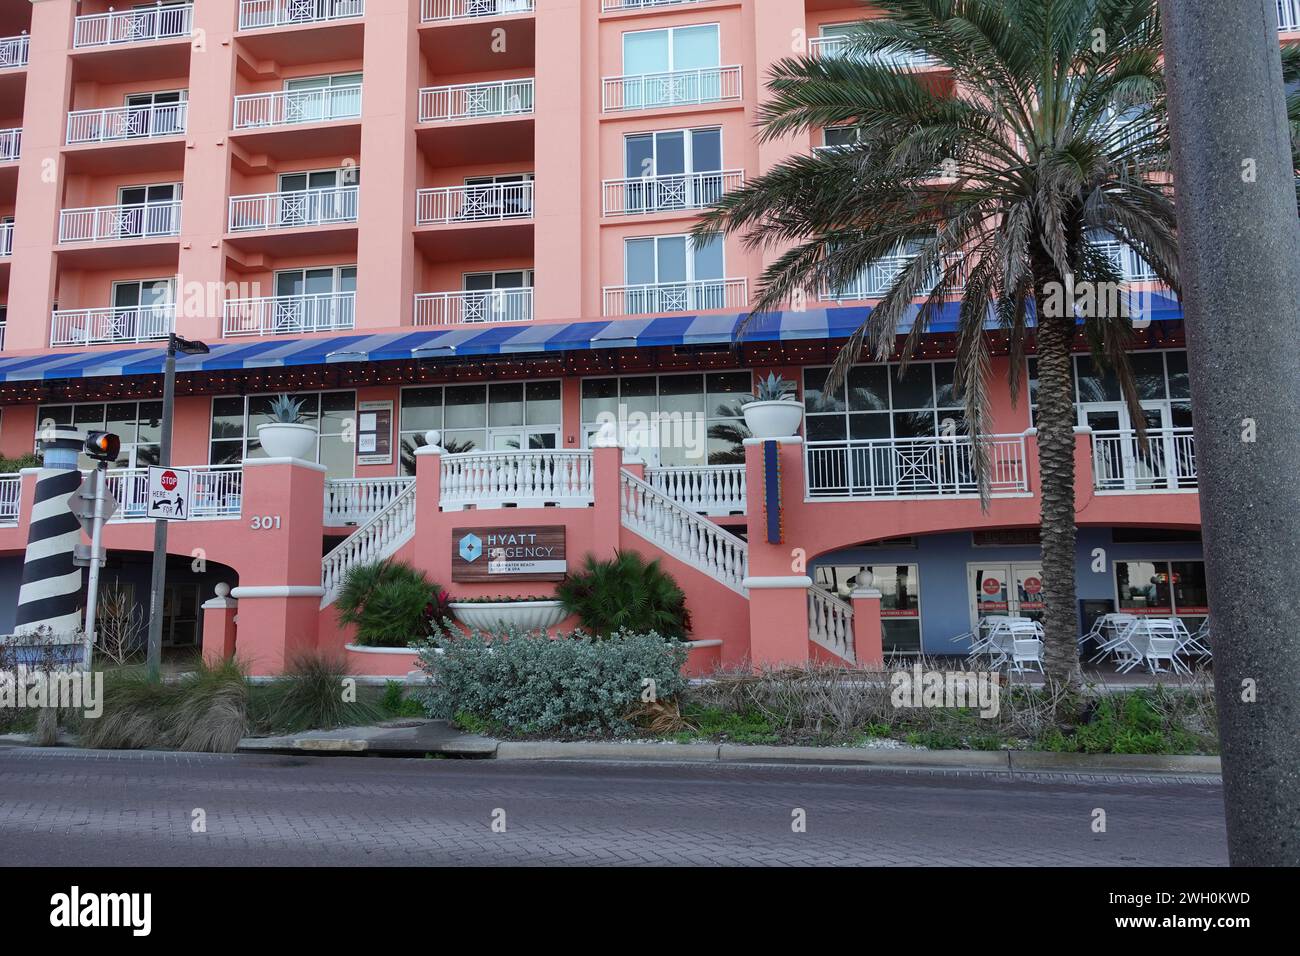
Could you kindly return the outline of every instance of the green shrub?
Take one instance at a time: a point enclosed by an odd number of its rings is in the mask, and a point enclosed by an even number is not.
[[[268,732],[290,733],[314,729],[327,729],[371,723],[385,716],[380,707],[358,695],[355,700],[347,700],[349,687],[345,682],[349,675],[348,667],[342,659],[330,655],[310,652],[298,655],[289,662],[283,675],[259,687],[256,696],[255,717],[258,728]]]
[[[380,704],[383,710],[392,716],[401,717],[419,717],[424,715],[424,706],[419,700],[405,695],[405,686],[401,681],[390,680],[385,682],[385,689]]]
[[[41,466],[41,459],[35,454],[29,453],[24,455],[13,457],[0,456],[0,473],[9,474],[17,473],[25,468],[35,468]]]
[[[456,640],[436,640],[420,652],[421,666],[434,681],[427,698],[429,716],[442,717],[465,715],[514,733],[584,736],[606,733],[629,733],[634,729],[627,716],[641,701],[650,680],[657,700],[673,700],[687,685],[681,673],[687,654],[686,647],[653,633],[618,632],[602,640],[580,632],[553,638],[511,630],[493,637],[476,631]]]
[[[347,573],[335,602],[339,623],[356,627],[356,644],[380,647],[402,647],[428,636],[433,621],[440,620],[445,613],[445,597],[438,586],[430,582],[425,573],[405,562],[382,561],[352,567]]]
[[[584,628],[600,638],[620,631],[653,632],[670,638],[684,639],[691,626],[684,594],[670,574],[662,569],[658,559],[648,562],[637,552],[619,551],[613,560],[603,561],[588,554],[581,570],[572,574],[557,587],[557,596],[569,613],[578,615]]]

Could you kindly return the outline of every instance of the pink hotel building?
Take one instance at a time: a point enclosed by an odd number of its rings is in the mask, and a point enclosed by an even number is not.
[[[826,366],[899,265],[883,261],[854,283],[735,334],[763,260],[733,240],[696,245],[688,236],[700,207],[792,154],[845,143],[837,129],[760,145],[752,134],[768,65],[795,52],[839,55],[838,33],[863,10],[847,0],[132,0],[5,0],[0,7],[0,454],[29,454],[42,423],[118,432],[123,449],[110,478],[122,510],[107,530],[107,578],[147,599],[151,522],[143,520],[143,467],[158,458],[162,346],[169,331],[208,343],[212,352],[179,360],[173,464],[195,469],[191,520],[172,524],[164,641],[238,655],[268,673],[298,648],[344,649],[331,605],[341,575],[356,562],[392,555],[415,561],[455,595],[548,594],[553,585],[524,575],[507,585],[467,580],[452,564],[467,529],[564,528],[568,563],[629,548],[662,559],[687,592],[696,628],[692,668],[743,661],[878,660],[882,654],[943,653],[984,612],[1038,613],[1036,449],[1030,402],[995,394],[994,500],[983,512],[970,477],[970,442],[952,435],[951,337],[939,321],[907,374],[865,359],[841,391],[822,389]],[[1179,614],[1194,624],[1207,613],[1181,309],[1160,289],[1136,359],[1153,443],[1141,452],[1114,382],[1079,349],[1077,464],[1081,619],[1111,607]],[[799,437],[770,447],[748,442],[738,404],[771,371],[795,383],[806,409]],[[0,634],[11,629],[35,473],[0,475]],[[256,436],[273,395],[297,395],[319,434],[304,459],[268,459]],[[663,441],[597,442],[600,421],[618,413],[664,416]],[[359,674],[405,673],[411,655],[347,650]],[[1099,236],[1136,288],[1152,288],[1152,275],[1131,251]],[[1286,40],[1300,10],[1280,2]]]

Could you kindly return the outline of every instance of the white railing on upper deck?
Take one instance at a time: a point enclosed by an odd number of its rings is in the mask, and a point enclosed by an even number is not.
[[[13,231],[14,223],[10,222],[0,223],[0,257],[8,258],[12,255],[13,243]]]
[[[15,524],[19,520],[21,505],[21,476],[17,474],[2,474],[0,478],[0,524]]]
[[[26,66],[29,58],[30,37],[24,34],[19,36],[0,38],[0,70]]]
[[[567,507],[585,507],[593,501],[592,455],[590,451],[529,450],[500,452],[474,452],[453,455],[441,454],[441,508],[445,511],[458,511],[472,505],[481,510],[511,506],[524,508],[552,506]]]
[[[356,295],[354,291],[336,292],[248,298],[228,300],[224,305],[223,336],[293,334],[354,328]]]
[[[325,88],[277,91],[262,93],[236,95],[234,105],[234,129],[243,129],[311,123],[358,118],[361,114],[362,84],[352,84]]]
[[[533,78],[496,81],[422,88],[419,92],[418,121],[430,122],[530,114],[534,112],[534,98],[535,82]]]
[[[922,68],[935,66],[939,62],[932,57],[908,52],[893,52],[879,53],[873,56],[864,58],[884,65],[905,68]],[[841,36],[824,36],[811,38],[808,42],[809,54],[813,56],[830,57],[849,56],[849,38]]]
[[[0,162],[6,162],[17,161],[20,157],[22,132],[21,128],[0,129]]]
[[[77,242],[172,236],[180,235],[181,202],[177,200],[167,202],[128,204],[60,210],[59,242]]]
[[[237,517],[242,513],[242,465],[187,465],[192,481],[190,501],[191,519],[212,519]],[[110,468],[107,473],[107,488],[119,505],[113,521],[143,520],[147,518],[148,482],[148,469],[144,467],[131,468]]]
[[[69,145],[177,135],[185,133],[187,125],[187,102],[179,102],[140,106],[132,106],[74,111],[69,113],[67,119],[66,140]]]
[[[1277,7],[1279,26],[1279,31],[1287,32],[1300,31],[1300,0],[1277,0]]]
[[[441,292],[416,294],[414,306],[414,324],[418,326],[436,326],[466,323],[486,323],[531,321],[533,317],[533,288],[522,287],[477,291]]]
[[[605,112],[626,111],[741,100],[743,92],[741,66],[733,65],[656,73],[613,76],[602,78],[602,107]]]
[[[624,11],[642,9],[651,9],[666,6],[684,5],[693,3],[706,2],[706,0],[602,0],[602,12]]]
[[[1095,431],[1092,437],[1095,490],[1112,492],[1135,491],[1171,491],[1198,488],[1195,439],[1191,428],[1169,429],[1148,429],[1145,446],[1133,430]]]
[[[745,468],[744,464],[670,467],[651,467],[646,469],[645,480],[650,486],[693,512],[713,516],[744,514],[746,507],[746,491]]]
[[[1118,240],[1097,240],[1090,243],[1109,258],[1117,271],[1127,281],[1158,281],[1158,275],[1133,247]]]
[[[318,188],[236,196],[229,199],[228,228],[229,232],[254,231],[354,222],[358,219],[358,185]]]
[[[238,30],[250,30],[290,25],[321,22],[360,17],[364,15],[364,0],[240,0],[238,22]]]
[[[421,22],[436,22],[533,12],[535,5],[534,0],[421,0]]]
[[[349,570],[355,566],[382,560],[391,556],[414,536],[416,521],[416,483],[412,481],[382,509],[360,526],[322,559],[322,586],[325,591],[319,606],[324,608],[333,602]]]
[[[873,262],[852,281],[841,287],[825,291],[820,294],[821,300],[847,300],[882,297],[887,293],[901,272],[916,258],[915,254],[905,253],[883,257]],[[927,279],[927,283],[923,288],[923,295],[938,281],[939,273],[935,269]],[[960,289],[962,285],[960,279],[953,288]],[[842,147],[822,147],[826,149],[837,149]]]
[[[534,182],[522,182],[428,188],[417,190],[416,224],[423,225],[529,218],[533,216]]]
[[[327,479],[325,483],[324,502],[324,524],[331,525],[361,524],[388,507],[414,480],[409,476],[363,479]]]
[[[75,20],[73,46],[78,48],[176,38],[190,36],[192,29],[193,4],[166,4],[158,3],[152,6],[139,5],[131,9],[79,16]]]
[[[805,442],[807,497],[857,498],[966,495],[977,495],[979,488],[975,471],[975,443],[967,436],[939,436],[901,439],[861,439]],[[988,435],[979,440],[988,453],[988,483],[992,494],[1017,494],[1029,492],[1024,435]]]
[[[853,605],[824,589],[812,584],[807,590],[809,639],[813,642],[850,662],[856,662],[853,626]]]
[[[602,303],[604,316],[636,315],[743,308],[748,304],[747,280],[742,277],[640,285],[612,286],[603,288]]]
[[[603,184],[603,214],[607,216],[640,214],[705,208],[717,202],[726,194],[744,185],[744,174],[742,170],[721,170],[606,180]]]
[[[51,347],[138,342],[164,339],[175,330],[175,309],[172,304],[160,304],[138,307],[121,308],[117,307],[53,311],[50,343]]]

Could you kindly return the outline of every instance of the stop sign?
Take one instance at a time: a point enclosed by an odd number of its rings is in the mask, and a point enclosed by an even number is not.
[[[178,479],[175,472],[168,470],[160,477],[160,483],[165,490],[170,491],[175,490],[178,484]]]

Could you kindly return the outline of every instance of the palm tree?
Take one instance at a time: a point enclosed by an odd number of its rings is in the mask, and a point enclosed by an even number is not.
[[[1115,372],[1140,432],[1143,420],[1126,352],[1133,335],[1127,305],[1096,302],[1081,319],[1063,291],[1122,280],[1115,263],[1087,239],[1105,232],[1132,246],[1171,288],[1179,288],[1156,0],[874,0],[880,16],[860,22],[843,55],[785,58],[771,69],[759,136],[770,141],[801,132],[848,126],[857,145],[792,157],[723,199],[701,221],[697,234],[739,233],[746,247],[772,250],[749,319],[803,295],[844,287],[873,262],[905,248],[915,253],[837,356],[826,389],[836,389],[867,346],[879,361],[893,356],[899,333],[907,332],[899,354],[904,368],[931,321],[946,307],[957,315],[955,377],[987,507],[987,393],[994,336],[1010,354],[1010,391],[1017,400],[1031,340],[1037,357],[1037,414],[1047,669],[1053,679],[1077,683],[1072,345],[1081,332],[1098,361]],[[904,57],[929,57],[947,72],[917,70]]]
[[[1287,90],[1286,102],[1291,141],[1291,149],[1296,177],[1297,207],[1300,212],[1300,46],[1289,44],[1282,47],[1281,55],[1283,80]]]

